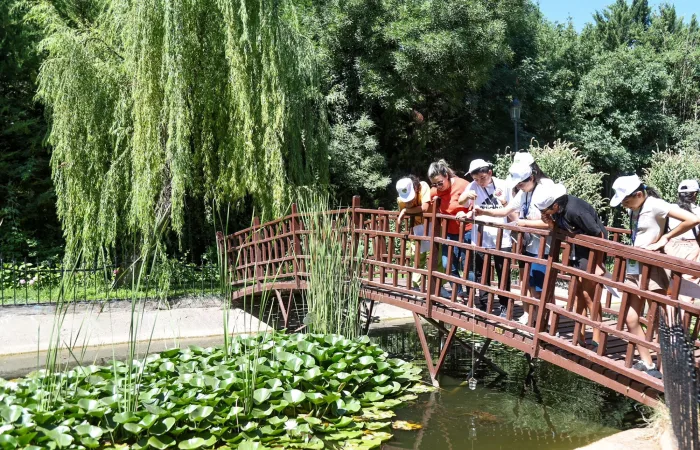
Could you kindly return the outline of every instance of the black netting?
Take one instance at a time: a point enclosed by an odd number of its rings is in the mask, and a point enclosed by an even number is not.
[[[665,398],[670,414],[674,433],[678,441],[678,450],[700,450],[700,444],[698,440],[698,397],[699,393],[693,355],[693,347],[681,323],[679,310],[675,310],[670,326],[666,319],[665,314],[661,314],[659,333],[663,371]]]

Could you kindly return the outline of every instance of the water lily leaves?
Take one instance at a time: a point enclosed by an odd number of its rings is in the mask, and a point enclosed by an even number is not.
[[[408,389],[406,389],[410,392],[418,394],[423,393],[427,393],[435,391],[436,389],[435,387],[420,383],[418,383]]]
[[[363,394],[363,399],[369,402],[375,402],[383,399],[384,397],[383,395],[378,392],[366,392],[364,393]]]
[[[359,358],[358,358],[357,362],[363,368],[375,363],[375,359],[371,356],[363,356]]]
[[[406,430],[410,431],[420,429],[422,428],[422,425],[414,422],[406,421],[398,420],[400,421],[396,421],[392,422],[392,427],[393,429],[402,430]]]
[[[172,349],[166,350],[160,353],[161,357],[166,358],[172,358],[176,356],[182,352],[179,348],[174,348]]]
[[[82,436],[80,440],[81,444],[86,447],[92,449],[97,448],[101,445],[100,444],[98,440],[89,436]]]
[[[165,449],[169,447],[174,446],[176,442],[172,437],[165,435],[163,436],[152,436],[147,440],[148,445],[155,448],[159,450]]]
[[[66,433],[70,430],[62,425],[51,430],[46,429],[42,427],[37,427],[37,430],[41,432],[52,441],[60,448],[62,448],[70,446],[74,440],[73,436]]]
[[[359,401],[355,399],[351,399],[347,401],[346,400],[344,408],[347,412],[351,413],[355,413],[359,411],[361,409],[361,405]]]
[[[2,406],[0,409],[0,415],[6,423],[11,423],[15,422],[21,417],[24,410],[21,406],[15,405],[11,405],[9,406]]]
[[[182,441],[178,444],[178,448],[184,450],[191,450],[200,448],[206,445],[206,441],[199,437],[195,437],[184,441]]]
[[[343,431],[336,433],[331,434],[324,438],[325,440],[330,441],[338,441],[351,439],[355,439],[363,435],[363,431],[355,431],[351,430],[349,431]]]
[[[214,409],[210,406],[205,406],[203,407],[198,407],[189,413],[189,417],[191,421],[197,422],[202,420],[209,416],[213,413]]]
[[[365,422],[363,427],[367,430],[374,431],[389,427],[391,426],[391,422]]]
[[[176,367],[174,363],[170,361],[167,361],[160,364],[159,369],[160,372],[174,372],[176,371]]]
[[[381,374],[374,377],[372,377],[372,381],[377,385],[382,385],[388,381],[390,377],[384,374]]]
[[[238,445],[238,450],[268,450],[270,449],[260,442],[258,441],[247,440],[242,442]]]
[[[0,447],[4,449],[10,448],[11,449],[17,448],[19,445],[18,441],[14,436],[6,434],[2,434],[1,436],[0,434]]]
[[[207,348],[173,349],[140,361],[112,363],[110,367],[90,366],[73,370],[60,375],[67,388],[60,393],[59,408],[50,412],[39,411],[42,373],[14,382],[12,390],[0,390],[0,437],[0,448],[60,448],[129,448],[133,450],[177,448],[323,448],[323,441],[313,435],[323,433],[343,441],[344,448],[375,448],[392,435],[384,431],[391,422],[380,422],[394,416],[393,411],[382,411],[417,397],[406,389],[420,379],[420,368],[399,360],[389,360],[384,352],[366,338],[351,340],[339,336],[271,334],[233,338],[227,350]],[[120,444],[100,442],[108,434]],[[134,402],[135,412],[122,412]]]
[[[130,433],[138,435],[139,434],[143,431],[143,427],[135,423],[131,422],[123,424],[123,428]]]
[[[150,429],[150,433],[158,436],[163,435],[168,432],[169,432],[171,428],[175,425],[176,419],[172,417],[168,417],[160,421],[153,425]]]
[[[376,364],[376,371],[379,373],[383,373],[387,370],[391,368],[391,365],[388,363],[384,361],[378,361]]]
[[[286,369],[291,371],[294,372],[298,372],[301,368],[303,366],[304,362],[301,358],[294,356],[286,361],[285,366]]]
[[[263,388],[259,388],[261,389],[256,389],[253,394],[253,400],[254,400],[256,404],[260,404],[266,401],[271,397],[272,391],[269,389]]]
[[[80,436],[88,436],[98,440],[105,432],[99,427],[84,423],[80,425],[75,426],[74,429],[78,434]]]
[[[304,372],[302,376],[305,380],[309,381],[313,381],[320,377],[322,373],[319,367],[314,367]]]
[[[292,390],[283,394],[283,398],[291,405],[295,406],[304,401],[306,397],[304,392],[296,389],[292,389]]]
[[[157,415],[151,414],[146,414],[141,420],[138,425],[140,425],[146,429],[148,429],[157,421],[158,417]]]
[[[115,423],[122,424],[138,421],[139,419],[134,413],[130,412],[125,412],[121,413],[118,413],[114,415],[113,419]]]

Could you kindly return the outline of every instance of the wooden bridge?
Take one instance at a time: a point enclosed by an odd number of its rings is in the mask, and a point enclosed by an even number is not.
[[[412,312],[431,376],[435,382],[451,344],[468,345],[454,335],[459,328],[473,332],[572,371],[643,403],[653,404],[664,389],[662,381],[631,367],[637,357],[636,346],[647,347],[660,368],[658,333],[659,312],[673,307],[681,310],[684,324],[694,343],[696,368],[700,366],[700,343],[698,336],[699,306],[688,299],[679,300],[681,277],[700,277],[700,264],[653,252],[632,248],[620,242],[628,231],[609,228],[610,240],[498,224],[497,249],[481,248],[481,236],[477,245],[446,239],[447,221],[456,221],[455,217],[440,214],[436,203],[423,217],[429,237],[410,234],[413,218],[409,217],[397,225],[398,212],[360,208],[360,197],[355,197],[350,208],[324,212],[345,220],[337,220],[349,247],[359,248],[361,293],[369,320],[375,302],[390,304]],[[233,300],[267,293],[278,306],[286,329],[291,321],[295,295],[306,290],[310,283],[308,243],[310,233],[303,216],[293,204],[291,214],[263,225],[255,218],[253,226],[228,236],[218,235],[220,250],[226,249],[232,278]],[[441,246],[448,246],[449,268],[455,246],[465,250],[469,261],[476,251],[485,254],[483,274],[494,256],[505,256],[501,285],[493,278],[469,281],[467,269],[459,279],[440,271]],[[656,266],[670,273],[671,286],[666,294],[659,294],[624,283],[626,262],[629,258],[641,262],[641,286],[648,287],[650,270]],[[645,329],[644,339],[628,332],[625,324],[630,294],[648,300],[641,321]],[[576,313],[576,285],[585,279],[595,284],[593,314]],[[546,268],[541,300],[530,296],[527,286],[530,267],[534,263],[544,264]],[[430,323],[447,336],[435,362],[432,357],[422,326],[422,320]],[[591,253],[586,270],[572,267],[568,263],[573,245],[587,248]],[[541,236],[538,258],[522,254],[527,233]],[[410,252],[411,244],[417,249],[424,240],[430,245],[426,267],[421,267],[418,252]],[[488,304],[484,312],[475,305],[475,288],[488,293]],[[607,275],[595,275],[594,256],[602,254],[606,263]],[[513,242],[512,251],[499,248],[504,230],[510,230]],[[534,305],[534,312],[525,325],[515,320],[527,305]],[[495,297],[508,298],[506,318],[500,317]],[[460,285],[470,294],[463,300],[453,288],[445,298],[446,287]],[[594,328],[601,331],[597,348],[588,343]],[[410,287],[413,273],[421,275],[418,289]],[[550,255],[545,255],[546,237],[551,237]],[[512,275],[511,290],[505,290],[505,279]],[[477,220],[473,226],[480,231],[485,225]],[[462,232],[466,223],[458,221]]]

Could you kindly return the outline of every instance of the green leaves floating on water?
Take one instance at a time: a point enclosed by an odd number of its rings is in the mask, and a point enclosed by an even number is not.
[[[47,396],[38,380],[43,374],[39,372],[12,383],[0,381],[0,436],[0,448],[62,448],[80,446],[87,448],[126,448],[104,441],[113,439],[132,448],[179,449],[215,448],[246,449],[281,448],[322,449],[324,439],[342,441],[346,448],[375,448],[390,435],[385,430],[390,422],[377,422],[395,417],[390,408],[416,398],[409,390],[414,390],[421,370],[401,360],[388,359],[383,351],[365,339],[351,340],[332,335],[278,335],[234,337],[227,356],[222,349],[194,347],[169,350],[134,364],[131,370],[143,372],[139,386],[127,386],[121,381],[128,376],[128,366],[117,361],[109,367],[89,366],[62,374],[60,400],[46,408],[38,408],[41,399]],[[125,407],[132,398],[137,408]]]

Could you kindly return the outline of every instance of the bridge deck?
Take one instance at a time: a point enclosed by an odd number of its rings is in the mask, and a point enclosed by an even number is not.
[[[255,219],[253,227],[228,236],[219,235],[220,250],[226,251],[231,267],[234,298],[274,293],[287,324],[290,320],[293,294],[307,289],[310,278],[308,267],[311,262],[308,247],[310,239],[335,239],[360,263],[354,276],[361,281],[361,296],[366,299],[390,304],[413,312],[418,327],[421,317],[448,332],[447,349],[457,329],[472,331],[577,373],[644,403],[653,404],[664,389],[662,381],[631,367],[639,357],[639,348],[647,349],[662,371],[658,335],[659,317],[666,311],[679,311],[694,347],[695,366],[700,363],[700,343],[698,339],[700,307],[683,295],[683,279],[700,278],[700,264],[619,244],[626,230],[610,229],[612,241],[584,236],[571,236],[544,230],[523,229],[510,225],[498,225],[497,249],[484,248],[480,241],[473,244],[447,239],[445,230],[454,217],[439,214],[436,205],[423,217],[429,236],[411,235],[410,218],[393,229],[389,225],[396,222],[397,212],[361,209],[357,200],[350,209],[327,212],[326,217],[333,217],[333,231],[315,237],[307,219],[293,208],[291,215],[263,225]],[[535,263],[546,265],[541,300],[527,290],[530,266]],[[455,250],[463,251],[467,259],[459,278],[438,270],[443,248],[448,260],[442,264],[450,267]],[[671,286],[666,293],[648,290],[649,275],[654,267],[668,272]],[[632,334],[627,327],[628,315],[635,298],[642,299],[639,323],[643,326],[641,334]],[[589,263],[587,268],[572,267],[569,261],[573,245],[589,249]],[[637,260],[642,266],[641,280],[637,286],[624,281],[627,259]],[[417,329],[433,379],[444,361],[444,349],[434,366],[422,330]],[[526,234],[541,235],[538,257],[523,255]],[[441,287],[458,286],[472,294],[466,299],[440,297]],[[470,280],[467,273],[475,268],[472,259],[477,252],[484,257],[481,280]],[[410,250],[426,240],[429,244],[427,264],[422,266],[419,256]],[[488,293],[488,313],[474,307],[476,290]],[[592,301],[583,310],[575,308],[580,300],[576,294],[580,285]],[[505,258],[501,282],[494,280],[494,258]],[[507,300],[507,318],[498,317],[496,295]],[[520,324],[517,319],[528,305],[533,309],[528,324]],[[511,233],[512,248],[500,249],[502,233]],[[608,272],[604,275],[596,270],[595,260],[605,261]],[[418,277],[418,290],[406,288],[406,280]],[[594,330],[600,335],[597,348],[591,345]],[[549,255],[545,251],[545,239],[551,239]],[[474,226],[483,234],[483,224],[476,222]],[[508,286],[504,279],[514,278],[513,286]]]

